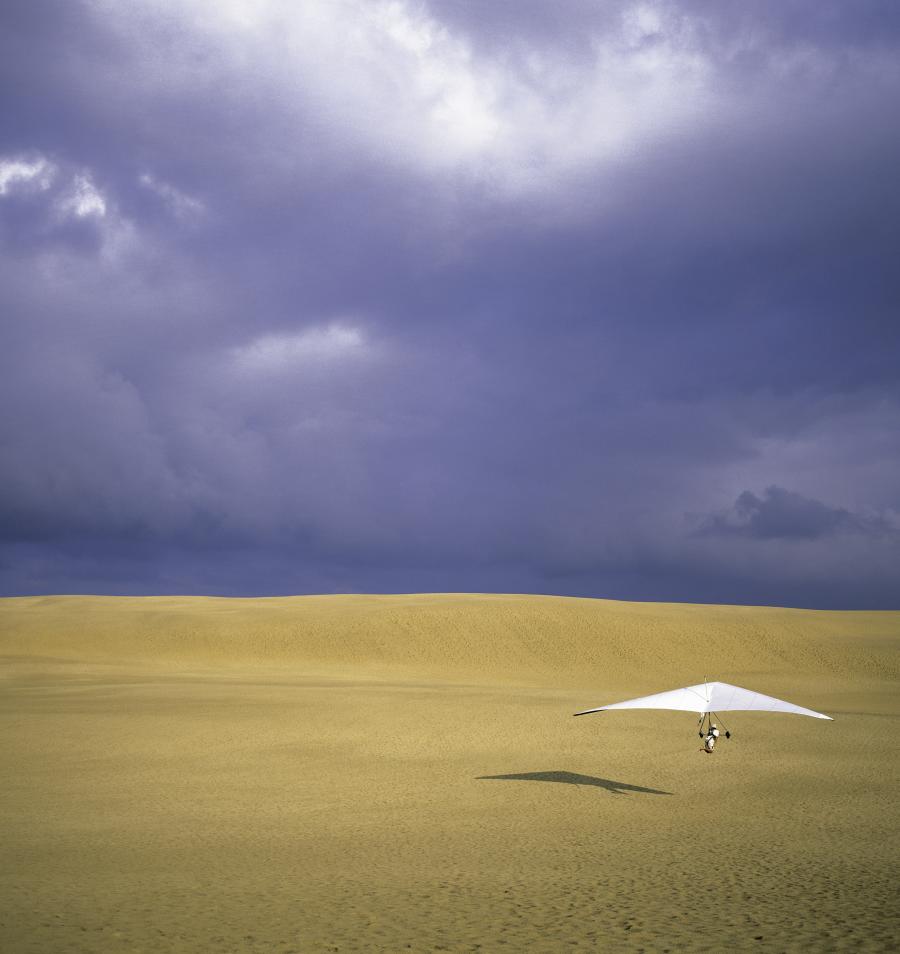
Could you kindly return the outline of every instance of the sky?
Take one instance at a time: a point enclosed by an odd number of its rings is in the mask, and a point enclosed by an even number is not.
[[[893,0],[683,0],[182,0],[7,0],[0,28],[0,593],[181,593],[247,595],[355,592],[525,592],[624,599],[900,609],[900,5]]]

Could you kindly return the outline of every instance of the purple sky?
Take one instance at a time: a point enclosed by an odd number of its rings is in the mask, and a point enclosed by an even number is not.
[[[206,593],[251,594],[381,591],[494,591],[853,608],[900,608],[900,10],[897,0],[614,2],[579,0],[184,0],[22,0],[3,3],[0,27],[0,310],[4,323],[0,365],[0,592]]]

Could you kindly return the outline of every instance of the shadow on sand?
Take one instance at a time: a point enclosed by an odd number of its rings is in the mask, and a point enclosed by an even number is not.
[[[602,788],[614,794],[626,794],[631,792],[647,794],[664,795],[672,795],[673,793],[611,780],[564,771],[545,771],[539,772],[476,777],[480,780],[511,780],[549,782],[576,785],[582,785]]]

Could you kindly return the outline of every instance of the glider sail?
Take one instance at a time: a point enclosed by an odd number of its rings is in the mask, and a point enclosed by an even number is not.
[[[576,716],[603,711],[621,709],[661,709],[692,712],[702,715],[713,713],[738,710],[793,713],[833,721],[829,716],[767,695],[721,682],[708,682],[603,706],[575,713]]]

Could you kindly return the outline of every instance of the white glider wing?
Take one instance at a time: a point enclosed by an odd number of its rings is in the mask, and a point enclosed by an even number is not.
[[[710,682],[664,692],[582,711],[574,714],[579,715],[618,709],[662,709],[693,712],[700,714],[738,710],[794,713],[821,719],[832,720],[829,716],[761,693],[720,682]]]

